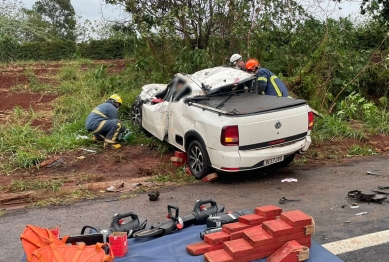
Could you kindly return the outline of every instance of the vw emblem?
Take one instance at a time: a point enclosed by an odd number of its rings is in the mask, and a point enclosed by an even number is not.
[[[282,124],[280,121],[277,121],[275,125],[276,130],[277,129],[281,128]]]

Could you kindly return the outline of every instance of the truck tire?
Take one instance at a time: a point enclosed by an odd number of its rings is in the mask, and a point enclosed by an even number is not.
[[[295,153],[292,154],[288,156],[281,162],[279,164],[280,167],[285,167],[289,165],[291,163],[292,163],[295,157]]]
[[[207,175],[211,173],[212,169],[210,165],[210,162],[209,157],[205,148],[201,143],[196,140],[194,140],[189,144],[187,152],[187,159],[190,170],[196,179],[201,179]]]
[[[137,99],[131,106],[131,113],[130,111],[131,122],[133,126],[142,127],[142,112],[141,103],[137,102],[139,101]]]

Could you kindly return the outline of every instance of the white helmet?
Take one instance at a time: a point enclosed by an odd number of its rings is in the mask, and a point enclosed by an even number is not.
[[[233,54],[230,59],[230,63],[233,65],[235,65],[237,61],[238,61],[242,59],[242,56],[238,54]]]

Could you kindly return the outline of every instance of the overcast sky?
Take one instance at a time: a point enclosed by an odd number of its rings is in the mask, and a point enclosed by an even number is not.
[[[70,0],[75,10],[77,15],[82,16],[83,19],[88,19],[92,21],[99,20],[104,16],[105,19],[113,20],[120,17],[123,13],[119,8],[111,5],[106,5],[102,3],[105,1],[99,0]],[[21,0],[27,8],[31,8],[36,1],[37,0]]]
[[[103,17],[110,20],[114,20],[124,15],[122,11],[118,8],[113,6],[109,6],[102,4],[103,0],[70,0],[77,14],[78,15],[83,17],[83,19],[88,19],[92,21],[99,20]],[[323,0],[305,0],[303,1],[297,1],[305,4],[310,2],[310,6],[315,6],[315,12],[318,16],[322,16],[324,10],[333,17],[336,18],[340,16],[346,16],[356,14],[358,14],[359,10],[359,3],[353,2],[349,2],[343,3],[339,5],[340,9],[338,7],[334,7],[333,1]],[[27,8],[31,8],[36,1],[37,0],[21,0]],[[319,2],[322,9],[318,8]],[[332,6],[328,6],[329,2]]]

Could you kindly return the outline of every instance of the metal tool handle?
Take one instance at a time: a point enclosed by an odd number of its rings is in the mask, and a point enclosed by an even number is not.
[[[201,212],[201,206],[205,205],[206,204],[211,204],[211,207],[216,207],[217,209],[217,203],[211,199],[207,199],[209,200],[198,200],[195,205],[194,210],[196,212]]]
[[[81,233],[81,235],[84,235],[86,229],[88,229],[88,228],[93,230],[97,232],[94,233],[100,233],[100,229],[97,229],[99,228],[92,226],[86,225],[82,228]]]
[[[131,217],[132,220],[137,220],[139,222],[138,216],[132,212],[127,212],[129,213],[119,214],[115,215],[113,218],[112,222],[112,226],[117,226],[119,224],[119,220],[120,220],[127,217]]]
[[[173,221],[178,221],[179,215],[179,208],[176,206],[170,205],[166,206],[168,207],[168,213],[170,217],[170,219],[175,220]],[[173,215],[172,209],[173,210],[175,211],[175,214]]]

